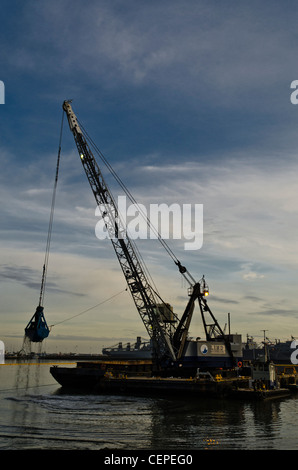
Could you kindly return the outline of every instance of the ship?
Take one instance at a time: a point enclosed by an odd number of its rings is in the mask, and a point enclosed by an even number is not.
[[[243,360],[246,361],[260,360],[262,359],[270,361],[277,365],[293,365],[292,356],[293,352],[296,347],[294,343],[296,340],[292,335],[290,340],[282,341],[279,338],[273,341],[267,338],[262,342],[258,344],[252,337],[247,336],[247,340],[243,347]]]
[[[132,359],[148,359],[152,358],[153,351],[152,346],[152,341],[150,340],[143,339],[139,336],[138,336],[135,343],[131,344],[130,342],[125,343],[121,342],[113,346],[102,348],[102,354],[111,358]]]

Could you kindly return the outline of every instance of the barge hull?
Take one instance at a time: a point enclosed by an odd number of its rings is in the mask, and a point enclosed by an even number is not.
[[[248,388],[248,378],[243,378],[225,379],[219,380],[174,378],[150,377],[116,377],[105,375],[105,370],[98,368],[86,368],[82,367],[72,368],[68,368],[53,366],[50,370],[51,374],[62,387],[66,389],[77,390],[83,390],[88,393],[119,394],[126,394],[138,396],[174,396],[204,397],[237,399],[241,399],[251,401],[261,401],[269,399],[289,397],[290,393],[289,389],[253,390]]]
[[[201,379],[168,378],[150,377],[138,377],[116,378],[110,378],[104,378],[99,385],[101,392],[108,393],[117,393],[134,395],[177,396],[199,397],[200,396],[222,398],[230,396],[232,390],[236,389],[238,380],[224,380],[219,382]],[[241,384],[244,388],[246,381],[240,381]]]
[[[50,373],[54,378],[62,387],[69,388],[89,390],[92,390],[97,387],[100,381],[104,375],[105,371],[100,369],[74,368],[60,367],[54,366],[50,368]]]

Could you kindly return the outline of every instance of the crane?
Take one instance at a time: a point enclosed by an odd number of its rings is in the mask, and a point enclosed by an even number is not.
[[[84,169],[103,220],[136,307],[153,345],[154,358],[157,364],[174,363],[182,358],[185,344],[187,338],[196,300],[198,299],[207,339],[214,338],[217,333],[224,339],[224,334],[208,306],[206,300],[209,290],[204,277],[197,283],[187,270],[174,255],[170,253],[179,271],[185,278],[189,285],[189,300],[181,319],[171,310],[169,304],[163,301],[149,281],[145,268],[134,243],[130,238],[122,221],[114,198],[107,185],[97,162],[88,143],[88,137],[72,108],[71,100],[64,100],[63,109],[66,114],[70,129],[73,135],[80,159]],[[205,317],[207,311],[212,319],[211,324],[207,324]],[[227,341],[228,351],[232,354],[231,350]]]

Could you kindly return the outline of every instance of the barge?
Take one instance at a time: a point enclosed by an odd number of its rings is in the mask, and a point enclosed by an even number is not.
[[[109,377],[113,373],[120,376],[131,374],[146,375],[150,376],[152,369],[152,360],[148,360],[144,359],[140,360],[114,360],[104,359],[106,360],[94,361],[87,361],[77,362],[76,367],[63,367],[55,365],[50,368],[50,373],[59,384],[64,388],[79,389],[90,391],[98,391],[102,382],[104,377]]]
[[[254,365],[253,369],[250,374],[245,374],[245,370],[237,368],[229,370],[215,369],[211,372],[198,370],[193,377],[185,377],[165,376],[154,374],[152,360],[107,360],[92,362],[78,362],[76,367],[68,367],[52,366],[49,370],[57,382],[66,390],[78,390],[91,393],[171,396],[181,396],[181,392],[186,393],[186,396],[222,398],[253,400],[263,400],[277,398],[284,398],[290,396],[290,389],[286,386],[281,388],[276,376],[273,365]]]

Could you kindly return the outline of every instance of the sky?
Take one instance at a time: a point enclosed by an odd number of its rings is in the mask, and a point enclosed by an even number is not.
[[[35,1],[1,0],[2,23],[0,33],[0,80],[5,84],[5,103],[0,105],[0,195],[0,337],[8,350],[19,350],[22,346],[24,331],[38,304],[62,118],[62,102],[71,99],[73,108],[88,133],[138,202],[148,207],[152,204],[203,204],[203,244],[199,250],[186,250],[182,239],[167,240],[174,253],[197,281],[204,275],[210,289],[209,306],[223,328],[230,313],[232,331],[261,341],[264,334],[272,340],[298,336],[297,291],[298,287],[298,107],[291,100],[291,83],[298,79],[298,6],[296,1],[213,1],[191,0],[136,1],[70,0]],[[99,240],[94,233],[99,217],[95,215],[96,204],[79,159],[72,135],[64,119],[61,157],[44,305],[45,317],[52,330],[43,345],[47,352],[101,352],[102,347],[146,337],[147,333],[129,294],[110,240]],[[187,286],[173,262],[157,240],[137,240],[140,251],[164,301],[169,302],[180,317],[187,303]],[[189,333],[194,337],[204,335],[197,307]],[[102,171],[115,197],[122,193],[104,165]]]

